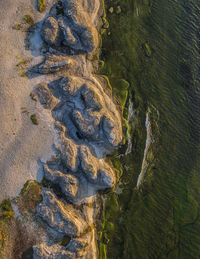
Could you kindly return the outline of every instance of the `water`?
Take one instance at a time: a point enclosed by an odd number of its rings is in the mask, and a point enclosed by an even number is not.
[[[135,115],[131,133],[132,139],[132,152],[126,155],[122,155],[123,149],[121,151],[121,163],[123,167],[123,175],[120,180],[120,193],[113,193],[108,196],[105,211],[105,223],[103,234],[109,242],[104,242],[106,253],[100,250],[101,258],[118,258],[200,258],[200,221],[199,217],[200,201],[200,89],[199,81],[200,77],[200,1],[196,0],[111,0],[106,2],[106,8],[121,6],[122,13],[108,14],[107,18],[110,24],[108,31],[103,35],[102,56],[105,64],[101,72],[107,75],[111,80],[125,78],[131,85],[130,93],[134,96],[133,107]],[[153,140],[146,155],[147,166],[139,189],[135,188],[142,168],[147,134],[145,126],[145,121],[148,107],[155,107],[151,111],[151,128]]]

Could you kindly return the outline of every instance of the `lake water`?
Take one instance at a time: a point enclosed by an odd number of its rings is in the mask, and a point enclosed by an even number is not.
[[[115,191],[109,194],[105,203],[105,207],[100,254],[101,258],[115,259],[120,258],[152,259],[159,258],[200,258],[200,133],[200,0],[105,0],[105,8],[110,26],[103,34],[101,59],[105,62],[100,72],[107,75],[114,90],[119,91],[120,84],[112,83],[124,79],[130,83],[124,116],[128,117],[129,100],[132,98],[134,113],[134,117],[129,124],[132,147],[131,153],[126,153],[128,143],[120,148],[115,157],[122,164],[123,174]],[[145,166],[141,184],[137,184],[144,162]],[[149,135],[145,124],[147,115],[151,130]],[[151,139],[147,150],[145,150],[148,135]]]

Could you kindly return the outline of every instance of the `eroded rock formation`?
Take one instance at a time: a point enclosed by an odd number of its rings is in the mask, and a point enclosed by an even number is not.
[[[41,35],[46,45],[44,57],[44,61],[30,69],[31,73],[46,75],[49,79],[35,87],[34,93],[43,107],[49,110],[58,135],[58,140],[55,144],[55,155],[43,166],[44,178],[50,183],[49,187],[43,188],[42,193],[43,201],[38,205],[37,213],[48,229],[46,236],[41,244],[37,244],[33,247],[35,259],[42,258],[89,258],[93,259],[97,257],[95,222],[99,204],[97,196],[98,191],[113,187],[116,182],[115,170],[105,160],[105,156],[114,150],[122,140],[122,132],[121,117],[109,91],[105,89],[105,82],[93,74],[93,67],[88,55],[92,56],[97,51],[98,45],[98,35],[97,28],[99,24],[98,13],[100,5],[98,0],[64,0],[56,2],[43,22],[41,29]],[[68,245],[63,246],[51,240],[50,232],[59,237],[68,236],[71,240]]]

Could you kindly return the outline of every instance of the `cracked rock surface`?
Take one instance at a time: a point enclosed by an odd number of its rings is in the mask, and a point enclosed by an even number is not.
[[[113,188],[116,182],[115,171],[110,164],[105,161],[105,156],[113,151],[120,143],[122,139],[122,127],[121,116],[116,105],[112,100],[112,94],[106,87],[104,80],[94,75],[93,65],[88,57],[97,51],[99,37],[97,30],[100,24],[99,15],[99,0],[67,0],[57,1],[46,15],[41,27],[41,36],[46,46],[46,51],[43,61],[29,70],[30,75],[43,75],[43,81],[35,87],[34,92],[43,108],[48,111],[57,133],[57,140],[54,145],[55,154],[43,166],[44,179],[49,183],[48,187],[43,187],[42,194],[43,199],[37,208],[37,214],[48,229],[46,236],[42,243],[34,245],[33,250],[35,259],[44,258],[83,258],[92,259],[97,258],[98,253],[96,242],[97,236],[95,227],[96,221],[101,205],[99,191]],[[52,240],[49,234],[50,232],[59,237],[70,237],[69,243],[64,246]]]

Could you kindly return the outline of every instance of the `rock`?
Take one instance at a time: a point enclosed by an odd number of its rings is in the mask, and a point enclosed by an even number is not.
[[[105,136],[111,145],[115,146],[119,143],[118,142],[116,131],[117,131],[116,126],[113,121],[109,117],[105,116],[104,115],[102,119],[103,121],[103,131]]]
[[[86,109],[92,109],[96,111],[100,111],[102,109],[102,105],[100,99],[96,93],[89,88],[88,87],[87,85],[83,85],[81,88],[81,96],[84,101],[84,102]]]
[[[44,243],[41,243],[43,244],[33,246],[33,258],[36,259],[75,259],[76,257],[75,253],[68,251],[63,247],[56,244],[51,246],[49,246]]]
[[[63,70],[67,68],[71,64],[71,60],[64,57],[51,55],[52,56],[47,55],[44,61],[38,65],[32,68],[32,71],[37,73],[44,74],[49,74],[57,72],[61,70]]]
[[[62,161],[66,167],[70,169],[72,172],[76,172],[78,168],[79,162],[77,155],[78,152],[76,144],[71,140],[70,139],[65,137],[64,134],[62,134],[60,135],[61,139],[61,146],[57,147],[57,148],[60,152],[60,154]]]
[[[79,110],[73,110],[71,116],[72,120],[77,128],[78,128],[81,138],[93,138],[96,132],[97,134],[98,130],[95,125],[93,120],[91,119],[93,118],[87,119],[89,118],[84,117],[83,113]]]
[[[50,169],[49,169],[47,165],[45,165],[44,168],[44,177],[48,180],[54,183],[59,185],[63,194],[71,201],[73,201],[76,199],[78,191],[78,187],[79,183],[78,184],[78,179],[72,175],[68,174],[63,174],[62,172],[58,171],[54,171]]]
[[[75,210],[72,205],[66,204],[65,204],[57,199],[55,195],[50,191],[44,189],[42,193],[43,199],[42,203],[38,205],[38,215],[43,218],[43,220],[47,222],[49,226],[60,233],[62,233],[70,237],[75,237],[80,236],[80,234],[84,232],[87,226],[87,224],[78,210]]]
[[[97,158],[93,157],[88,147],[82,145],[80,148],[80,156],[81,166],[83,171],[87,178],[90,182],[95,183],[97,182],[97,176],[98,170],[97,166],[99,163]]]
[[[42,38],[47,44],[56,46],[60,46],[61,42],[60,28],[59,27],[57,19],[56,19],[53,17],[48,17],[44,22],[42,26],[41,35]]]
[[[79,257],[82,256],[81,251],[82,250],[84,250],[88,245],[88,243],[86,239],[85,241],[82,237],[82,239],[71,239],[69,243],[66,248],[66,249],[72,253],[73,253],[77,256],[75,257]]]
[[[76,6],[70,1],[59,1],[54,6],[51,11],[51,15],[44,22],[42,26],[41,33],[42,38],[47,44],[53,48],[62,47],[62,49],[58,49],[64,53],[69,51],[66,49],[72,49],[76,54],[83,53],[89,53],[93,51],[96,45],[97,47],[97,42],[95,42],[94,37],[97,41],[98,38],[96,30],[92,28],[90,29],[83,25],[84,24],[80,25],[77,16],[77,8],[80,8],[80,5]],[[83,19],[80,20],[83,22]],[[66,46],[67,48],[63,48]]]
[[[66,17],[59,17],[58,20],[59,25],[61,30],[63,34],[63,43],[64,45],[77,50],[81,50],[82,48],[80,40],[77,34],[73,29],[72,31],[72,25]]]
[[[99,161],[100,163],[98,173],[98,183],[101,187],[102,185],[102,189],[111,188],[115,185],[116,181],[116,177],[114,172],[110,166],[103,161],[105,160],[101,160]]]
[[[46,83],[41,83],[41,85],[40,83],[34,91],[34,94],[36,94],[39,100],[39,101],[44,108],[47,109],[52,109],[55,105],[56,102],[55,101],[50,90],[48,88]]]
[[[80,148],[80,159],[81,167],[86,177],[90,182],[95,184],[98,185],[97,190],[99,189],[99,190],[107,188],[112,188],[116,182],[116,178],[114,173],[112,169],[103,159],[99,159],[93,156],[90,151],[88,147],[82,145]]]

